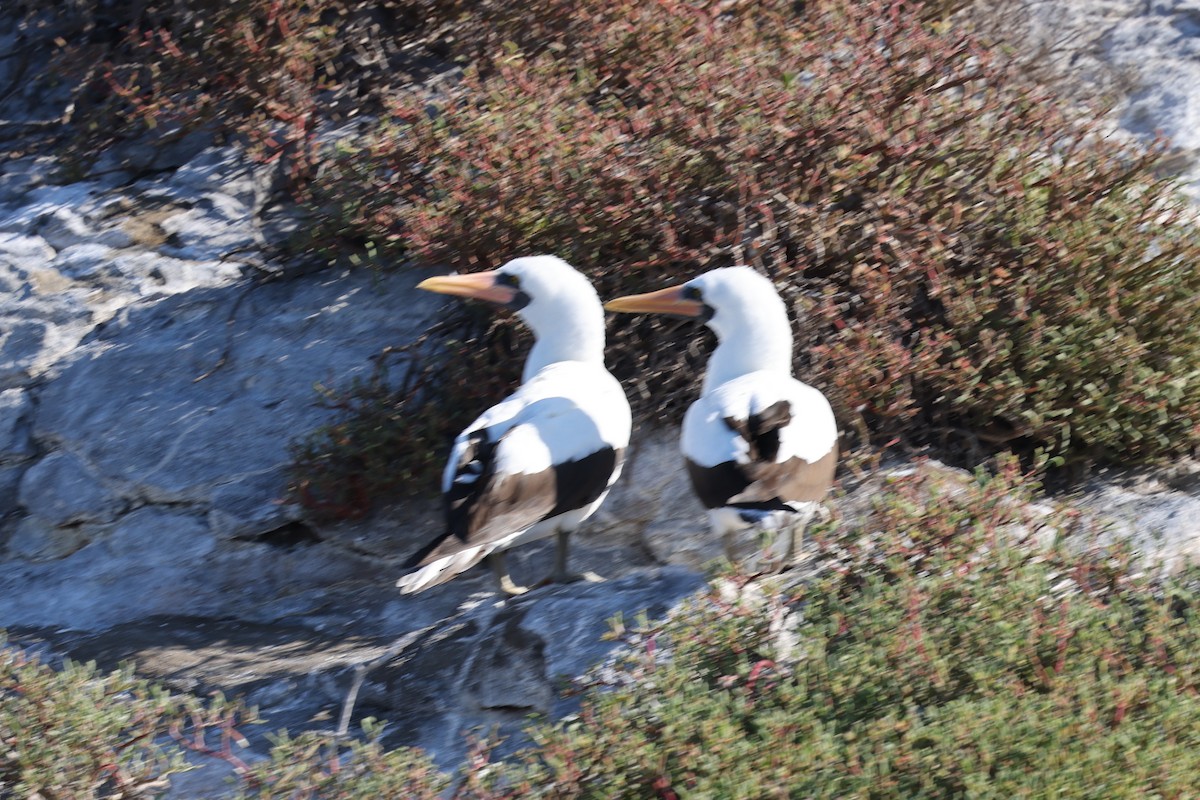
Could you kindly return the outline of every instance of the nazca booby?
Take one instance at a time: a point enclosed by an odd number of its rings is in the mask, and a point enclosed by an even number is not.
[[[430,278],[417,285],[421,289],[489,301],[514,309],[536,338],[524,366],[521,385],[513,394],[484,412],[456,438],[441,480],[447,530],[410,558],[405,568],[418,568],[397,581],[403,593],[418,592],[449,580],[488,556],[502,591],[512,595],[527,591],[512,582],[505,565],[504,551],[520,544],[552,535],[558,536],[554,581],[567,582],[568,536],[597,509],[620,474],[631,431],[631,413],[624,391],[604,366],[605,322],[600,300],[587,278],[553,255],[516,258],[494,271]]]
[[[748,266],[713,269],[683,284],[644,294],[615,298],[604,306],[612,311],[662,313],[702,318],[716,334],[719,342],[709,360],[700,395],[684,415],[680,445],[694,491],[708,511],[712,531],[722,539],[728,557],[734,562],[737,534],[751,527],[774,535],[774,541],[758,563],[765,568],[786,568],[797,554],[798,539],[832,483],[838,455],[838,433],[832,409],[822,392],[792,377],[793,337],[783,302],[769,280]]]

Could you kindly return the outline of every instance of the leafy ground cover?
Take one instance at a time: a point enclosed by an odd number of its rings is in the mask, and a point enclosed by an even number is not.
[[[636,679],[590,697],[577,721],[541,731],[532,774],[537,785],[554,787],[540,797],[606,797],[742,797],[1186,797],[1200,774],[1200,762],[1190,755],[1200,733],[1195,721],[1197,633],[1194,576],[1157,585],[1135,571],[1119,552],[1080,554],[1030,541],[1052,529],[1067,533],[1072,523],[1066,516],[1041,516],[1016,500],[1028,493],[1011,463],[997,477],[965,483],[932,476],[903,478],[881,493],[865,526],[828,538],[817,552],[831,561],[822,578],[792,590],[771,592],[753,603],[702,597],[666,625],[642,636],[643,647],[627,666]],[[661,635],[674,643],[671,660],[654,659],[652,643]],[[780,612],[795,613],[793,639],[780,637]]]
[[[1009,458],[989,477],[926,470],[891,480],[873,495],[868,513],[818,531],[811,548],[815,578],[750,582],[745,575],[725,574],[665,620],[613,626],[624,655],[576,683],[583,704],[577,716],[555,723],[531,723],[532,744],[514,761],[491,761],[484,730],[457,775],[442,774],[418,751],[380,747],[381,723],[367,722],[365,739],[342,743],[325,734],[277,735],[270,759],[240,768],[243,798],[440,797],[448,785],[457,798],[833,798],[1190,797],[1200,780],[1200,625],[1196,610],[1200,573],[1193,568],[1168,579],[1155,578],[1118,548],[1098,549],[1076,517],[1036,503],[1037,489]],[[186,748],[229,760],[237,757],[238,708],[174,699],[121,673],[106,676],[83,666],[58,673],[0,649],[0,785],[16,786],[14,797],[127,797],[162,790]]]

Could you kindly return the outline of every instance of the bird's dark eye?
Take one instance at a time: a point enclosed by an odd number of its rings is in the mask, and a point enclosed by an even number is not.
[[[517,275],[506,273],[500,273],[496,279],[496,283],[499,285],[511,287],[515,289],[520,289],[520,280]]]
[[[702,291],[696,286],[689,285],[684,287],[681,295],[683,299],[691,301],[700,301],[702,298]]]

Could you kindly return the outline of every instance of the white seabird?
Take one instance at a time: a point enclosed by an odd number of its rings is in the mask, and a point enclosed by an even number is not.
[[[681,448],[694,491],[708,512],[712,529],[724,542],[727,555],[733,561],[736,535],[749,527],[772,532],[775,541],[764,554],[763,567],[784,568],[794,561],[799,538],[832,483],[838,456],[838,432],[831,407],[821,391],[792,377],[793,339],[784,304],[768,279],[747,266],[715,269],[676,287],[610,300],[604,307],[617,312],[651,312],[702,318],[718,337],[718,345],[709,360],[700,397],[688,408],[682,425]]]
[[[510,547],[552,535],[558,536],[554,581],[572,580],[567,570],[569,535],[599,507],[620,473],[631,430],[630,406],[621,387],[604,366],[605,331],[603,309],[588,279],[553,255],[516,258],[495,271],[430,278],[417,285],[419,289],[486,300],[514,309],[536,338],[524,366],[522,385],[511,395],[482,414],[456,438],[442,480],[447,530],[414,555],[405,567],[417,569],[397,581],[402,593],[415,593],[447,581],[488,556],[502,591],[514,595],[527,590],[511,581],[503,555]]]

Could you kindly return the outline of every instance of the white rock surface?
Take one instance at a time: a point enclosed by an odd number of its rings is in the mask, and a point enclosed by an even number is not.
[[[1102,542],[1123,541],[1129,544],[1153,574],[1173,573],[1189,563],[1200,564],[1200,491],[1183,491],[1158,485],[1151,489],[1134,482],[1128,485],[1113,483],[1098,483],[1085,492],[1075,504],[1100,526]]]
[[[1052,67],[1065,77],[1063,84],[1073,95],[1095,101],[1107,94],[1115,96],[1117,118],[1122,129],[1146,142],[1161,133],[1178,149],[1176,164],[1194,198],[1200,200],[1200,4],[1195,0],[1023,0],[1031,21],[1017,33],[1016,44],[1031,54],[1037,67]]]

